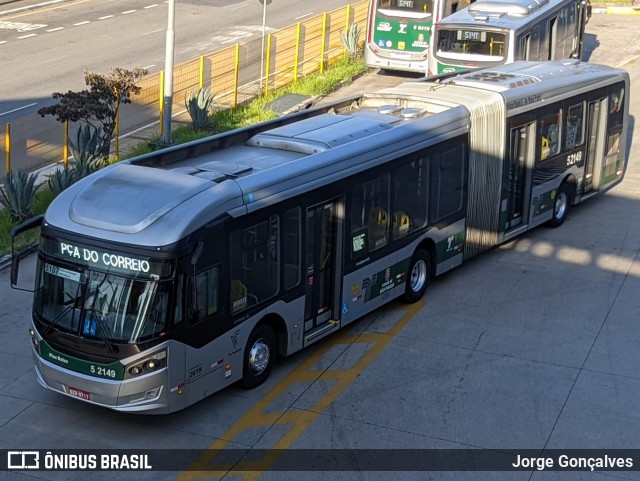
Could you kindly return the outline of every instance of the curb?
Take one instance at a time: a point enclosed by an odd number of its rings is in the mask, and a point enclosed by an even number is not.
[[[633,15],[640,14],[640,7],[630,6],[600,6],[602,7],[592,6],[592,14],[612,14]]]

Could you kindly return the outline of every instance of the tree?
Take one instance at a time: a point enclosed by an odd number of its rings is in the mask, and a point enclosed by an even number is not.
[[[131,103],[131,96],[139,94],[142,88],[135,84],[139,79],[148,74],[147,69],[137,68],[130,70],[119,68],[113,68],[110,74],[106,75],[85,71],[84,75],[86,84],[90,88],[77,92],[69,91],[65,93],[55,92],[52,97],[60,103],[37,110],[40,116],[53,115],[60,122],[84,122],[93,129],[100,138],[99,156],[107,160],[109,156],[110,145],[116,126],[116,120],[120,105]]]

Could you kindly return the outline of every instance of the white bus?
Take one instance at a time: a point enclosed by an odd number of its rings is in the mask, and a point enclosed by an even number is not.
[[[591,12],[588,0],[479,0],[434,25],[427,75],[431,76],[446,73],[486,67],[522,60],[534,61],[557,60],[571,58],[582,59],[584,44],[584,30]]]
[[[32,323],[29,329],[37,379],[44,388],[118,411],[164,413],[180,410],[237,381],[250,388],[264,382],[278,356],[287,356],[316,342],[395,298],[413,302],[421,298],[431,278],[456,267],[476,255],[541,224],[561,225],[571,207],[622,182],[627,162],[629,75],[617,69],[574,61],[542,63],[519,62],[434,81],[416,81],[283,118],[152,153],[110,166],[76,183],[57,197],[44,215],[37,261]],[[17,284],[19,254],[15,254],[11,282]],[[37,218],[14,229],[15,235],[40,222]]]

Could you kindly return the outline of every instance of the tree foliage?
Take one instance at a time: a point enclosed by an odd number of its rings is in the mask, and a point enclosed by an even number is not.
[[[139,94],[142,88],[135,84],[139,79],[148,74],[147,69],[137,68],[131,70],[120,68],[113,68],[110,74],[105,75],[88,71],[84,72],[85,84],[90,88],[78,92],[70,91],[63,93],[57,92],[53,94],[53,99],[58,100],[57,104],[42,108],[37,113],[42,116],[52,115],[60,122],[84,122],[100,133],[100,145],[98,150],[101,157],[108,159],[111,141],[115,130],[118,112],[121,105],[131,103],[131,96]]]

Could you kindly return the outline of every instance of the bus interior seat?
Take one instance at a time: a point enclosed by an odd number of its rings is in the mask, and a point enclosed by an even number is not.
[[[397,211],[394,213],[393,228],[393,235],[394,239],[399,238],[405,235],[409,232],[410,222],[409,216],[402,211]]]
[[[244,308],[247,306],[248,298],[248,291],[246,286],[240,280],[234,279],[231,283],[230,295],[231,299],[232,312],[235,312]]]
[[[387,211],[379,207],[374,207],[370,212],[368,224],[369,238],[369,250],[374,250],[387,244],[387,240],[388,224],[389,224]]]

